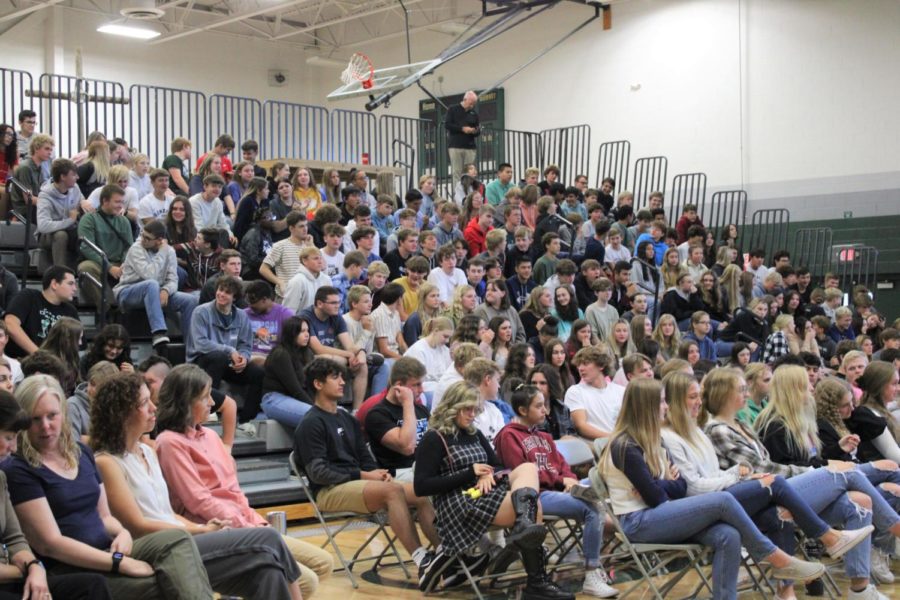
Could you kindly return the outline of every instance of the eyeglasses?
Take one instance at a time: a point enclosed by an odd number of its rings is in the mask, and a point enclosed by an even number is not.
[[[154,237],[144,233],[141,233],[141,238],[146,241],[157,241],[159,238]]]

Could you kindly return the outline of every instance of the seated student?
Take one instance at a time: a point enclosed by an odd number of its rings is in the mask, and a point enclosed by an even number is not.
[[[458,225],[459,217],[461,213],[459,205],[452,202],[447,202],[442,204],[439,211],[440,219],[433,231],[437,237],[438,245],[443,246],[444,244],[451,243],[457,239],[462,238],[463,234]]]
[[[609,585],[609,580],[600,563],[600,551],[603,529],[603,518],[596,503],[596,497],[591,489],[581,485],[565,459],[559,452],[550,434],[538,430],[546,420],[547,409],[544,397],[537,387],[527,385],[513,392],[511,399],[512,406],[517,415],[515,420],[507,425],[499,432],[494,441],[497,455],[505,467],[513,469],[524,463],[537,464],[540,484],[540,500],[544,514],[572,519],[583,524],[582,540],[584,548],[586,572],[582,591],[587,595],[604,598],[615,597],[620,592]]]
[[[43,185],[37,197],[36,229],[40,248],[51,252],[53,264],[74,267],[76,263],[77,250],[76,246],[77,232],[77,225],[81,203],[84,199],[76,183],[78,178],[76,165],[67,159],[56,159],[51,168],[51,180]]]
[[[268,417],[274,419],[291,430],[295,429],[306,413],[312,406],[313,400],[306,388],[305,367],[310,364],[314,356],[309,346],[310,328],[308,320],[303,317],[292,316],[282,325],[282,336],[265,360],[262,390],[262,408]]]
[[[712,443],[696,422],[702,410],[700,386],[696,379],[684,373],[675,372],[667,374],[663,381],[668,410],[662,434],[663,444],[686,483],[688,496],[697,496],[712,492],[725,491],[734,496],[754,522],[769,539],[788,554],[795,553],[794,523],[812,538],[819,538],[832,558],[841,556],[868,538],[871,528],[840,532],[830,529],[783,477],[762,473],[754,474],[751,468],[740,463],[727,470],[721,469]],[[779,586],[777,598],[793,597],[793,584],[783,581]],[[789,510],[794,522],[786,522],[778,517],[778,506]]]
[[[333,277],[339,273],[343,263],[344,253],[341,249],[343,246],[343,238],[345,234],[345,228],[338,223],[327,223],[323,228],[324,245],[322,248],[322,254],[325,265],[325,272],[329,277]]]
[[[161,169],[155,169],[149,173],[152,187],[152,191],[139,200],[138,209],[138,218],[143,226],[154,220],[160,220],[164,218],[168,212],[173,196],[169,189],[170,178],[167,172]]]
[[[702,310],[698,310],[691,315],[689,330],[684,334],[683,339],[693,341],[697,343],[700,354],[700,359],[705,360],[716,361],[717,355],[717,346],[710,336],[711,322],[709,314]],[[728,349],[730,353],[730,345]]]
[[[238,242],[237,238],[233,235],[223,212],[222,203],[219,198],[225,182],[220,175],[210,174],[204,180],[204,191],[189,198],[196,227],[200,229],[211,227],[223,232],[229,240],[232,246],[236,246]]]
[[[422,544],[408,508],[415,507],[421,515],[430,513],[429,499],[415,496],[411,485],[395,482],[387,469],[378,469],[367,447],[358,421],[338,406],[344,395],[345,367],[324,357],[316,357],[307,368],[306,375],[314,392],[314,405],[302,420],[294,435],[294,451],[297,461],[304,469],[317,504],[324,511],[350,511],[364,514],[384,510],[388,512],[391,527],[420,570],[425,570],[433,557]],[[441,540],[429,540],[437,546]]]
[[[269,527],[268,523],[251,508],[238,483],[236,463],[214,432],[202,425],[209,419],[209,410],[212,406],[210,377],[196,365],[184,364],[177,367],[168,375],[159,390],[157,410],[157,431],[156,448],[161,470],[169,489],[169,498],[175,513],[196,524],[205,525],[211,521],[230,522],[230,527]],[[319,579],[329,576],[334,565],[331,556],[325,551],[291,536],[281,536],[300,568],[299,586],[304,598],[311,596],[318,586]]]
[[[51,136],[43,134],[33,134],[28,143],[21,135],[17,141],[22,145],[19,149],[21,161],[14,171],[15,179],[31,192],[33,198],[37,198],[41,189],[50,179],[50,168],[55,142]],[[12,209],[26,216],[26,198],[17,186],[9,186],[8,191],[10,197]]]
[[[368,263],[365,255],[361,251],[355,250],[347,253],[343,258],[341,271],[331,277],[331,285],[339,290],[342,309],[346,310],[347,306],[346,300],[348,291],[352,286],[361,284],[364,279],[365,269]]]
[[[486,264],[484,260],[479,257],[476,257],[467,262],[465,270],[467,284],[475,290],[476,295],[477,305],[483,303],[486,291],[486,283],[484,277]]]
[[[492,442],[497,433],[515,416],[512,409],[506,401],[499,397],[501,370],[496,363],[488,359],[480,357],[471,361],[465,368],[463,374],[464,380],[477,389],[481,403],[481,412],[475,416],[474,425],[486,439]]]
[[[451,385],[457,382],[464,380],[464,370],[469,363],[476,358],[485,358],[481,350],[476,344],[468,342],[463,342],[456,345],[451,349],[452,365],[450,368],[446,369],[437,383],[432,396],[431,408],[433,412],[440,403],[444,395]]]
[[[118,368],[112,363],[107,361],[99,361],[93,365],[87,374],[86,380],[77,386],[73,395],[67,399],[66,404],[69,422],[71,426],[73,436],[78,440],[89,443],[91,410],[98,386],[109,377],[120,372]]]
[[[299,313],[312,307],[317,291],[325,286],[331,288],[331,280],[325,272],[325,265],[321,251],[313,246],[300,251],[300,265],[295,274],[286,285],[283,305],[287,308]]]
[[[572,362],[578,371],[581,381],[567,390],[565,394],[565,404],[571,414],[572,420],[579,435],[589,440],[609,436],[613,430],[621,408],[625,389],[614,383],[606,381],[605,373],[610,367],[610,356],[597,347],[589,346],[578,351]]]
[[[12,300],[6,310],[4,321],[8,331],[9,343],[6,349],[10,357],[21,358],[34,353],[46,338],[54,323],[65,316],[78,320],[78,311],[72,303],[76,290],[75,272],[64,265],[54,265],[47,269],[42,276],[42,291],[26,288],[19,292]]]
[[[157,532],[133,541],[131,536],[118,520],[110,515],[106,494],[90,450],[72,437],[66,414],[64,394],[55,380],[45,374],[26,378],[18,388],[16,398],[31,421],[31,427],[20,436],[21,451],[1,466],[9,483],[10,498],[18,518],[51,572],[98,571],[107,574],[106,581],[113,598],[125,600],[135,598],[211,598],[212,592],[195,545],[188,534],[182,531]]]
[[[544,235],[541,239],[541,245],[544,251],[534,264],[533,277],[536,282],[541,285],[554,274],[556,270],[556,266],[559,261],[558,255],[561,250],[559,236],[555,233],[550,232]]]
[[[287,284],[296,272],[300,264],[299,254],[305,247],[312,246],[307,233],[308,226],[306,216],[298,211],[292,211],[284,218],[290,236],[275,243],[260,267],[260,275],[275,286],[276,300],[281,302]]]
[[[144,432],[154,429],[156,422],[156,409],[151,400],[149,390],[138,375],[122,373],[107,380],[98,389],[97,403],[104,408],[93,411],[91,443],[95,451],[98,470],[108,491],[111,512],[135,538],[169,529],[184,530],[192,535],[213,590],[221,594],[238,594],[249,599],[301,600],[300,589],[296,582],[300,576],[295,560],[276,531],[270,528],[230,528],[227,520],[212,519],[205,524],[197,524],[175,514],[169,500],[169,492],[155,452],[140,439]]]
[[[225,276],[230,276],[235,278],[240,282],[243,289],[243,281],[241,277],[243,259],[241,255],[237,250],[231,249],[226,249],[219,252],[216,271],[207,278],[204,284],[199,297],[199,303],[206,303],[212,301],[215,297],[219,279]],[[246,300],[242,297],[236,301],[236,306],[243,309],[247,307]]]
[[[872,461],[886,459],[896,462],[900,459],[900,448],[897,441],[898,424],[891,411],[894,407],[897,394],[898,373],[893,364],[882,361],[874,361],[866,366],[864,372],[856,381],[863,393],[846,423],[847,427],[857,438],[856,457],[862,461]]]
[[[532,277],[532,258],[527,254],[516,257],[515,274],[506,280],[507,287],[509,291],[509,302],[516,311],[521,311],[525,306],[532,291],[537,288],[537,284]]]
[[[429,274],[427,280],[439,289],[442,303],[445,307],[449,306],[453,295],[454,289],[458,286],[467,285],[467,279],[465,273],[460,269],[456,267],[457,263],[457,256],[454,247],[450,245],[446,245],[439,248],[437,256],[438,260],[440,266],[432,270]]]
[[[852,325],[852,312],[850,308],[841,305],[834,312],[834,322],[828,331],[828,335],[836,344],[843,340],[855,340],[857,336],[857,332]]]
[[[0,599],[13,600],[28,597],[38,600],[54,595],[58,598],[71,598],[77,600],[113,600],[103,575],[99,573],[76,573],[49,575],[43,563],[33,554],[14,514],[4,473],[0,472],[0,502],[4,507],[3,517],[0,521],[0,539],[8,551],[5,577],[6,581],[0,585]],[[17,450],[17,433],[28,429],[30,421],[12,394],[11,389],[0,392],[0,462],[6,462]]]
[[[452,321],[445,317],[437,317],[427,322],[423,331],[423,336],[408,348],[403,356],[417,359],[427,368],[423,387],[430,397],[444,373],[453,369],[453,363],[448,345],[453,331]]]
[[[401,302],[401,320],[405,312],[407,317],[403,325],[403,336],[408,346],[414,344],[421,336],[424,326],[432,319],[438,316],[441,311],[440,292],[436,286],[427,282],[423,282],[427,268],[427,263],[423,257],[413,257],[408,264],[409,274],[395,282],[404,287],[405,292]],[[410,300],[411,292],[415,290],[414,300]]]
[[[494,471],[502,466],[489,441],[473,424],[482,402],[475,387],[465,382],[458,382],[449,388],[445,400],[432,416],[432,426],[419,445],[416,455],[415,488],[417,493],[434,497],[438,529],[443,543],[430,567],[420,579],[420,589],[429,589],[453,557],[461,553],[468,569],[478,576],[487,563],[467,556],[468,550],[478,542],[492,524],[512,528],[506,543],[520,552],[528,577],[524,597],[551,600],[570,600],[575,596],[559,589],[546,574],[545,559],[541,545],[547,532],[540,522],[539,480],[537,470],[532,463],[523,463],[504,478],[494,478]],[[444,573],[444,587],[466,580]],[[467,497],[467,488],[477,488],[482,494],[474,500]]]
[[[366,349],[357,346],[349,334],[347,325],[341,314],[339,292],[331,286],[325,286],[315,291],[314,306],[301,312],[298,316],[304,317],[310,322],[310,346],[315,356],[326,356],[342,365],[347,366],[353,378],[352,401],[355,409],[365,400],[368,376],[368,368],[366,358]]]
[[[425,366],[415,358],[403,357],[395,362],[391,370],[389,386],[385,391],[366,400],[358,412],[359,422],[369,440],[372,452],[379,467],[387,469],[397,482],[412,483],[415,449],[428,427],[429,411],[423,403],[423,380],[425,376]],[[433,524],[433,509],[428,505],[426,515],[419,515],[423,530],[430,541],[438,540]]]
[[[169,343],[168,331],[163,312],[175,313],[180,317],[182,334],[189,342],[191,327],[191,316],[198,302],[196,296],[177,291],[177,262],[174,250],[166,242],[164,223],[155,220],[145,226],[138,241],[133,244],[126,255],[120,280],[113,290],[121,307],[125,309],[145,308],[153,337],[153,346],[158,347]]]
[[[789,556],[761,534],[735,498],[726,492],[714,492],[686,498],[687,485],[660,442],[660,417],[665,414],[665,401],[661,399],[661,384],[653,380],[638,379],[629,384],[621,417],[600,460],[600,468],[609,488],[615,513],[619,516],[626,534],[632,542],[673,543],[691,540],[713,548],[713,598],[735,598],[742,543],[755,560],[765,560],[773,566],[772,576],[777,579],[814,579],[824,574],[824,567],[819,563],[804,562]]]
[[[122,264],[128,251],[134,242],[131,225],[127,218],[122,215],[123,207],[124,190],[116,184],[110,184],[100,188],[100,204],[98,210],[85,214],[78,223],[78,237],[88,240],[103,250],[109,263],[108,274],[109,281],[113,284],[119,280],[122,274]],[[102,257],[86,244],[81,244],[80,251],[83,260],[78,265],[78,272],[91,275],[100,282]],[[100,303],[100,290],[91,282],[86,282],[82,289],[85,296],[96,305]]]
[[[512,343],[526,342],[525,329],[517,311],[510,304],[509,293],[506,283],[503,279],[491,279],[487,284],[485,295],[485,301],[474,309],[473,313],[488,323],[496,317],[500,317],[508,321],[512,328]]]
[[[418,248],[418,234],[415,229],[403,227],[402,226],[392,238],[396,236],[396,246],[388,251],[385,255],[383,260],[390,270],[390,279],[395,280],[407,275],[406,264],[408,260],[414,256]]]
[[[683,270],[677,277],[675,286],[666,292],[660,305],[660,314],[671,314],[677,320],[680,330],[686,331],[689,327],[691,317],[696,311],[700,311],[704,309],[702,299],[691,275]]]
[[[635,247],[640,246],[641,242],[648,241],[654,248],[655,253],[654,258],[658,267],[662,265],[665,252],[668,248],[664,240],[665,236],[666,228],[665,224],[659,221],[655,220],[650,224],[649,232],[643,233],[638,236],[635,241]]]
[[[515,275],[515,267],[519,258],[527,256],[534,260],[532,242],[533,239],[532,232],[529,228],[523,225],[516,228],[515,232],[514,247],[507,249],[504,265],[503,274],[507,279]]]
[[[595,294],[596,300],[588,306],[585,312],[585,318],[591,325],[594,335],[599,339],[606,339],[609,335],[614,325],[620,318],[617,309],[609,303],[613,290],[613,284],[609,279],[602,277],[594,281],[592,285],[592,289]]]
[[[262,366],[267,356],[279,341],[284,324],[290,317],[294,316],[294,312],[279,304],[274,302],[274,292],[271,285],[264,281],[259,280],[250,283],[246,288],[247,306],[244,310],[248,318],[253,335],[252,354],[251,360]]]
[[[186,350],[187,360],[200,366],[209,373],[213,381],[213,387],[218,387],[222,380],[245,385],[244,403],[239,415],[240,422],[247,422],[257,417],[260,409],[263,369],[251,361],[253,335],[247,313],[234,307],[234,300],[240,298],[243,292],[240,284],[236,278],[227,275],[218,279],[215,299],[196,308],[192,319],[191,332],[187,339]]]
[[[375,349],[386,358],[394,360],[401,358],[403,353],[408,349],[402,334],[402,326],[398,310],[400,301],[404,292],[403,288],[398,283],[388,283],[382,293],[380,306],[372,312],[372,318],[375,334]]]

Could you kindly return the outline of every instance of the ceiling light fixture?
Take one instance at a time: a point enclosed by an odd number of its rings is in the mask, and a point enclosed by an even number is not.
[[[138,27],[114,23],[110,23],[98,27],[97,31],[99,32],[136,39],[149,40],[161,36],[160,32],[144,27]]]

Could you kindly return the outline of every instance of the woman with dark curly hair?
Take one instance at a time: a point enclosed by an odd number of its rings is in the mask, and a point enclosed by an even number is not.
[[[10,172],[14,170],[18,163],[17,142],[17,138],[15,130],[13,126],[3,123],[0,127],[0,185],[5,185]]]
[[[136,539],[148,534],[169,529],[182,529],[193,535],[213,590],[221,594],[263,599],[299,600],[301,596],[297,583],[300,573],[292,556],[276,531],[263,527],[230,529],[228,520],[213,519],[204,524],[197,524],[175,514],[169,501],[168,489],[154,450],[140,441],[142,435],[155,427],[156,409],[151,400],[150,392],[140,376],[134,373],[120,373],[104,381],[97,390],[97,399],[92,408],[92,427],[91,444],[96,454],[96,463],[107,490],[111,512]]]
[[[508,384],[513,381],[518,380],[520,383],[525,381],[530,370],[534,368],[536,360],[535,350],[529,345],[524,343],[514,344],[510,349],[501,379],[501,398],[509,398],[513,391]]]
[[[493,331],[487,328],[485,322],[481,317],[474,315],[466,315],[459,320],[454,331],[451,341],[451,351],[460,343],[468,342],[477,345],[482,352],[485,358],[491,359],[493,354],[492,342],[494,337]]]
[[[82,379],[87,379],[87,373],[96,362],[105,361],[113,363],[123,372],[133,372],[134,368],[131,359],[130,337],[127,331],[121,324],[108,324],[95,336],[85,355],[80,359],[80,371]]]

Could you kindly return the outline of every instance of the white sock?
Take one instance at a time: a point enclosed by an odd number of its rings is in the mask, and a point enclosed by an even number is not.
[[[414,550],[412,554],[412,558],[417,567],[420,566],[427,553],[425,547],[421,546]]]

